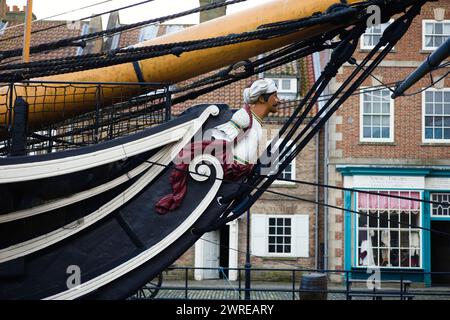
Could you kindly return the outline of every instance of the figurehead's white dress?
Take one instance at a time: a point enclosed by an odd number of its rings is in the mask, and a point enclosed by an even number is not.
[[[233,143],[233,149],[232,149],[234,161],[240,164],[256,164],[259,154],[259,148],[262,136],[262,120],[255,114],[251,112],[253,119],[251,128],[246,132],[244,136],[235,143]],[[251,123],[249,113],[243,108],[234,113],[231,119],[227,122],[214,128],[212,132],[212,137],[219,140],[224,140],[228,142],[232,142],[249,127]]]

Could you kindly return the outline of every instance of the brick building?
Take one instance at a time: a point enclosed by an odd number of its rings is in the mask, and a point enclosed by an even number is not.
[[[408,96],[392,100],[389,85],[401,80],[413,71],[442,43],[450,36],[450,2],[443,0],[426,5],[405,36],[373,73],[376,78],[370,77],[360,89],[369,88],[360,95],[351,97],[328,122],[328,146],[325,158],[325,184],[380,192],[380,196],[329,190],[325,200],[329,204],[371,215],[369,219],[365,216],[333,209],[324,209],[328,243],[326,259],[328,269],[353,269],[364,270],[375,267],[394,271],[405,270],[418,272],[410,278],[428,284],[449,281],[448,277],[431,277],[423,274],[432,271],[450,271],[448,238],[416,228],[418,226],[450,232],[449,194],[450,188],[450,78],[445,76],[449,71],[448,67],[433,71],[431,76],[433,82],[442,79],[430,87],[431,77],[425,77],[407,92]],[[385,25],[368,29],[361,39],[355,58],[359,63],[367,51],[377,42]],[[382,197],[383,193],[443,202],[444,206],[436,206],[418,202]],[[348,64],[343,67],[330,89],[335,90],[355,68]],[[381,85],[380,81],[388,87],[371,88]],[[407,225],[398,225],[399,220]]]
[[[253,267],[273,267],[284,268],[300,266],[314,269],[319,258],[317,250],[318,207],[313,205],[266,193],[252,209],[251,247]],[[242,91],[261,76],[275,79],[280,90],[279,96],[286,101],[278,113],[270,115],[264,125],[267,134],[266,139],[268,143],[292,112],[305,89],[311,85],[315,78],[313,66],[312,56],[280,67],[262,74],[237,82],[191,101],[172,106],[173,115],[176,116],[192,105],[203,103],[225,103],[235,110],[243,105]],[[180,266],[243,267],[245,262],[247,220],[245,216],[231,223],[220,231],[209,233],[175,263]],[[31,56],[33,61],[42,59],[78,55],[129,46],[139,42],[182,30],[190,25],[168,24],[148,26],[124,32],[101,43],[89,43],[86,48],[71,47],[48,53]],[[32,30],[51,29],[32,34],[32,45],[34,45],[89,33],[102,28],[100,18],[96,21],[90,20],[76,24],[63,21],[38,21],[32,24]],[[312,182],[318,182],[318,140],[313,140],[301,155],[297,157],[283,173],[284,178],[305,180]],[[300,196],[314,201],[318,196],[318,190],[313,187],[307,187],[292,183],[278,181],[270,188],[278,192]],[[22,22],[18,21],[9,21],[0,27],[4,32],[0,36],[0,40],[22,35],[23,27],[10,28]],[[199,271],[194,275],[198,279],[217,278],[223,276],[216,272]],[[18,48],[22,37],[3,42],[3,49]],[[108,29],[120,25],[119,15],[111,15],[108,24]],[[236,271],[226,275],[231,279],[237,279]],[[254,274],[255,278],[262,277],[267,278],[268,274]],[[204,20],[210,19],[211,15],[204,15],[200,18]],[[222,15],[224,11],[218,10],[215,15]],[[275,280],[280,274],[271,274]],[[284,277],[289,278],[291,274],[285,273]]]
[[[268,268],[272,267],[285,268],[301,266],[314,269],[319,258],[316,249],[316,235],[318,210],[317,206],[278,196],[266,194],[255,205],[251,211],[252,224],[250,237],[252,258],[252,266]],[[264,125],[268,143],[291,114],[305,88],[312,84],[315,78],[311,56],[302,60],[290,63],[260,75],[256,75],[248,79],[239,81],[193,100],[173,106],[173,114],[177,115],[192,105],[207,103],[225,103],[235,110],[243,105],[242,91],[260,77],[273,78],[281,89],[279,95],[285,102],[278,113],[270,115]],[[225,267],[235,268],[244,266],[247,234],[247,218],[244,216],[220,230],[206,234],[196,245],[185,253],[175,264],[179,266],[212,267],[210,268]],[[283,176],[289,179],[299,179],[314,182],[318,181],[318,140],[313,140],[300,156],[284,171]],[[125,46],[180,30],[189,25],[154,25],[122,34],[120,45]],[[278,181],[270,188],[279,192],[300,196],[314,201],[318,195],[316,188],[301,186],[297,184]],[[217,270],[198,270],[192,276],[198,279],[212,279],[225,276]],[[236,271],[231,271],[224,275],[233,281],[238,277]],[[271,273],[270,278],[275,280],[283,276],[283,273]],[[268,274],[261,272],[254,274],[255,278],[267,278]],[[290,274],[284,273],[285,278],[290,278]]]

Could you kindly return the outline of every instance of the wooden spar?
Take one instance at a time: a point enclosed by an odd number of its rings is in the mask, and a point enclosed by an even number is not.
[[[139,61],[139,65],[145,82],[166,83],[176,83],[258,55],[263,53],[324,32],[331,28],[326,26],[308,28],[287,36],[265,40],[260,40],[184,53],[179,57],[170,55]],[[177,33],[157,38],[137,45],[142,46],[202,39],[255,30],[258,26],[282,21],[309,17],[318,12],[324,12],[332,5],[341,2],[338,0],[273,0],[258,6],[230,15],[222,17],[194,26]],[[86,95],[95,96],[95,84],[81,96],[75,86],[63,89],[61,84],[61,90],[53,88],[52,95],[46,96],[45,88],[33,88],[32,92],[25,86],[17,86],[12,101],[16,95],[24,97],[30,95],[29,102],[32,106],[28,119],[29,128],[36,128],[40,126],[60,121],[75,114],[80,114],[93,110],[95,106],[95,100],[92,104],[86,103]],[[35,80],[44,81],[89,82],[139,82],[135,68],[131,62],[119,65],[96,69],[41,78]],[[2,87],[0,91],[0,124],[8,124],[8,87]],[[139,92],[140,86],[126,86],[120,94],[131,97]],[[102,93],[104,106],[109,102],[108,91]],[[361,0],[348,0],[351,5]],[[57,106],[64,106],[64,110],[59,110]],[[0,127],[0,139],[4,133]],[[70,95],[70,102],[64,97]]]
[[[32,13],[32,0],[27,0],[26,13],[25,20],[24,37],[23,58],[23,62],[27,64],[30,60],[30,49],[31,35]]]

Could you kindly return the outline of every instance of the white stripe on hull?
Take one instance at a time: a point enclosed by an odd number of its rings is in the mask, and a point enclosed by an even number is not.
[[[89,169],[127,158],[177,141],[189,134],[195,128],[199,129],[199,124],[203,124],[211,114],[218,115],[218,107],[213,105],[205,109],[201,115],[195,119],[150,136],[106,149],[82,155],[39,162],[34,162],[19,164],[0,166],[1,173],[0,178],[0,184],[34,180],[58,176]]]
[[[165,238],[144,252],[111,270],[97,277],[68,290],[46,298],[45,300],[55,299],[53,300],[75,299],[91,292],[115,280],[145,263],[160,253],[187,232],[203,213],[214,199],[222,183],[223,171],[220,163],[215,157],[208,155],[204,155],[203,159],[213,164],[216,170],[216,178],[214,183],[209,192],[191,214],[186,219],[181,225]]]
[[[75,222],[58,229],[52,232],[18,244],[0,250],[0,263],[8,261],[36,252],[65,239],[79,232],[89,226],[97,222],[127,202],[141,191],[156,177],[166,168],[155,165],[129,188],[125,191],[92,213],[81,219],[82,223]],[[155,155],[149,160],[166,165],[170,164],[186,144],[190,141],[192,137],[201,127],[210,115],[216,115],[220,112],[216,106],[210,106],[203,112],[201,117],[196,119],[193,124],[180,142],[176,143],[173,147],[166,147]]]

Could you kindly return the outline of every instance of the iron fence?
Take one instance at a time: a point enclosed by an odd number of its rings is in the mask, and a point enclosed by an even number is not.
[[[441,287],[428,287],[422,282],[416,282],[409,279],[416,277],[422,278],[440,275],[450,276],[450,272],[432,272],[397,270],[369,269],[373,271],[352,269],[348,270],[287,269],[265,268],[251,268],[252,278],[259,272],[272,272],[285,273],[290,282],[252,281],[250,287],[245,287],[245,276],[246,268],[206,268],[184,267],[171,267],[163,273],[132,295],[129,299],[174,299],[195,300],[199,299],[242,300],[249,297],[253,300],[350,300],[371,299],[375,300],[388,299],[404,300],[421,299],[433,300],[438,299],[450,300],[450,285]],[[213,282],[193,280],[192,275],[197,271],[205,271],[214,270],[224,275],[222,280]],[[326,279],[325,287],[315,284],[307,284],[305,279],[314,274],[324,275]],[[237,273],[237,279],[233,281],[229,280],[227,276],[231,270]],[[165,280],[173,271],[178,275],[170,281]],[[224,285],[219,285],[220,281]]]
[[[137,132],[170,120],[171,112],[171,96],[168,85],[153,83],[123,83],[26,81],[28,82],[6,84],[0,87],[0,156],[17,155],[33,155],[53,152],[81,147],[99,143]]]

